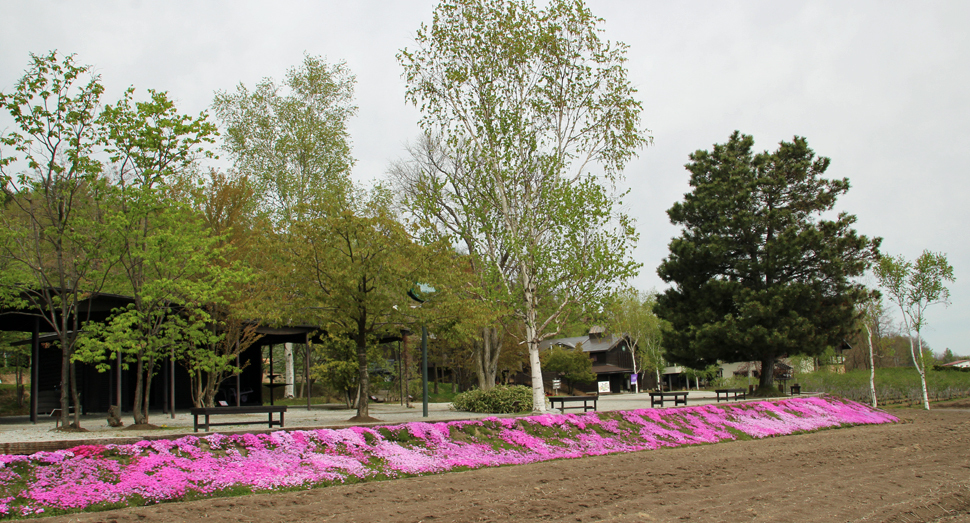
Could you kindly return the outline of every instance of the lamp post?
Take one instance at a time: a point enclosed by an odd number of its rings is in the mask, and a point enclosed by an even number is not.
[[[428,360],[427,327],[422,324],[422,375],[423,417],[428,417],[429,390],[428,389]],[[408,292],[408,296],[418,303],[424,303],[428,297],[436,291],[433,286],[420,283],[416,283]]]

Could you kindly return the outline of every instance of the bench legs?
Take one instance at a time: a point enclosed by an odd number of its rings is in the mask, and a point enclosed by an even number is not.
[[[593,400],[593,404],[589,405],[588,401],[584,400],[582,407],[578,406],[572,407],[565,407],[566,402],[562,401],[558,401],[560,404],[559,410],[563,413],[568,409],[576,409],[583,408],[584,413],[590,411],[590,410],[597,411],[597,400]],[[557,401],[550,400],[551,409],[556,410],[555,404]],[[282,416],[281,418],[281,424],[282,422]]]
[[[273,416],[273,412],[268,413],[268,414],[268,424],[269,428],[273,428],[275,426],[284,427],[284,412],[279,412],[279,421],[274,421]],[[205,413],[205,421],[202,426],[206,432],[210,432],[210,415]],[[198,432],[200,427],[199,420],[200,414],[194,414],[194,432]],[[262,422],[251,422],[227,423],[220,423],[214,425],[236,425],[259,424]]]
[[[732,398],[728,396],[733,393],[733,400],[736,401],[739,399],[739,394],[741,397],[741,399],[746,399],[745,393],[731,392],[725,392],[723,399],[725,401],[731,401]],[[720,402],[722,400],[721,395],[722,393],[717,393],[717,402]]]
[[[199,428],[199,415],[195,413],[194,418],[194,432],[198,432]],[[205,418],[204,428],[206,432],[208,432],[210,423],[209,417],[206,413]]]
[[[268,414],[269,427],[271,428],[275,425],[278,425],[282,429],[284,425],[284,412],[279,412],[279,421],[274,423],[273,416],[272,412]]]
[[[666,398],[662,396],[658,397],[651,396],[651,408],[655,407],[658,405],[662,408],[666,399]],[[672,400],[676,408],[677,405],[687,405],[687,399],[686,394],[682,396],[672,396]]]

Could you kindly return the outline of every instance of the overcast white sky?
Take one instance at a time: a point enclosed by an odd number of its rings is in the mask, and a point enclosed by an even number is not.
[[[857,215],[859,233],[883,237],[883,252],[915,258],[925,249],[946,253],[957,274],[950,308],[933,307],[924,336],[934,349],[969,355],[970,252],[964,227],[970,223],[970,180],[966,173],[970,160],[970,3],[962,1],[912,2],[642,1],[588,0],[593,13],[605,19],[605,38],[629,44],[628,67],[644,107],[643,120],[656,139],[626,170],[626,182],[632,190],[627,211],[637,219],[641,240],[634,257],[644,265],[636,284],[643,288],[664,288],[655,271],[676,231],[664,212],[688,190],[687,154],[725,141],[734,129],[754,136],[758,150],[774,149],[780,140],[804,135],[818,154],[832,158],[829,177],[849,177],[853,187],[837,208]],[[404,83],[394,54],[412,44],[418,24],[430,21],[435,1],[117,1],[0,1],[4,24],[0,36],[0,90],[9,92],[28,64],[29,52],[77,53],[79,62],[96,66],[107,89],[105,101],[114,101],[128,85],[168,91],[186,113],[206,110],[215,90],[230,90],[241,81],[250,87],[263,77],[281,78],[286,69],[300,63],[304,52],[346,62],[357,78],[356,101],[360,111],[350,126],[356,160],[355,179],[381,179],[390,162],[403,156],[403,143],[418,137],[418,111],[404,103]],[[0,131],[10,125],[9,118],[2,118]]]

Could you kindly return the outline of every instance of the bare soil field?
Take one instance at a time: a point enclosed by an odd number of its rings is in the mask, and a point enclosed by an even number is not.
[[[791,436],[550,462],[298,491],[166,504],[44,519],[50,522],[158,522],[181,521],[296,522],[530,522],[534,521],[609,522],[840,522],[855,521],[903,523],[970,522],[970,401],[928,411],[901,409],[891,411],[902,420],[899,424],[845,428]]]

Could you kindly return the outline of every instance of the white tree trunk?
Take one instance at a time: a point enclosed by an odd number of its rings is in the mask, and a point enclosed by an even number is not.
[[[870,372],[870,391],[871,405],[873,408],[877,408],[877,397],[874,382],[875,369],[874,364],[874,354],[872,338],[872,332],[867,322],[865,325],[868,337],[869,352]]]
[[[528,346],[532,380],[533,398],[533,412],[540,413],[547,413],[546,400],[539,356],[539,334],[536,329],[537,305],[535,301],[534,288],[529,265],[523,261],[521,266],[524,291],[525,325],[525,335]]]
[[[919,354],[916,353],[916,345],[910,337],[911,345],[911,349],[914,363],[919,373],[921,381],[923,400],[925,410],[930,410],[930,405],[929,401],[925,373],[925,368],[922,356],[922,345],[920,333],[917,329],[916,334],[918,344]]]
[[[294,398],[294,383],[295,379],[294,368],[294,358],[293,343],[285,343],[284,348],[285,370],[285,377],[284,398]]]
[[[904,307],[900,304],[900,309],[903,314],[903,321],[911,346],[911,355],[915,366],[920,376],[922,389],[924,408],[926,410],[930,410],[925,375],[925,369],[923,368],[922,351],[922,346],[919,327],[919,323],[915,321],[911,324],[910,317]],[[919,343],[919,355],[917,351],[916,343],[913,339],[913,335],[914,329]]]

